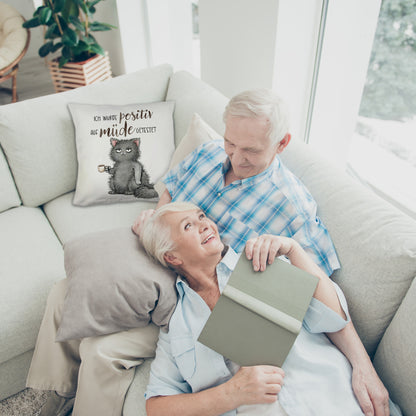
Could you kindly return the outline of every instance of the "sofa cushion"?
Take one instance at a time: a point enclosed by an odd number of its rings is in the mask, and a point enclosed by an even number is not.
[[[12,177],[9,169],[8,164],[0,146],[0,212],[4,211],[10,208],[19,206],[21,203],[19,196]]]
[[[175,125],[175,136],[176,144],[178,144],[181,138],[185,135],[194,113],[197,113],[215,130],[222,135],[224,131],[223,113],[229,100],[225,96],[209,85],[196,78],[187,72],[183,71],[178,71],[173,74],[170,81],[166,99],[175,101],[174,123]]]
[[[309,146],[292,143],[282,154],[282,160],[304,183],[318,203],[318,214],[326,225],[334,243],[342,267],[331,276],[342,288],[347,298],[352,319],[371,357],[416,274],[416,222],[386,202],[358,183],[338,168],[321,157]]]
[[[120,106],[108,105],[68,104],[75,125],[78,168],[77,182],[74,200],[74,204],[82,206],[107,203],[126,202],[138,199],[157,200],[158,196],[152,185],[166,172],[175,147],[174,142],[173,117],[174,101],[139,104],[129,104]]]
[[[92,85],[61,93],[6,105],[0,106],[0,141],[7,158],[23,203],[28,206],[37,206],[75,189],[77,169],[74,127],[67,106],[68,102],[96,104],[126,104],[136,102],[164,101],[172,68],[166,64],[158,67],[124,75]]]
[[[416,407],[416,381],[415,377],[416,371],[416,363],[414,356],[416,349],[416,277],[398,310],[381,341],[374,358],[374,364],[377,371],[387,388],[393,400],[399,404],[404,414],[409,415],[414,414]]]
[[[4,362],[33,348],[42,318],[47,296],[52,285],[56,281],[65,277],[62,246],[54,233],[42,211],[38,208],[19,207],[3,212],[0,216],[0,227],[1,231],[0,248],[1,257],[0,278],[1,285],[0,298],[0,318],[1,324],[0,363]]]
[[[130,227],[134,222],[139,214],[142,210],[155,208],[156,203],[148,201],[141,201],[126,203],[122,203],[107,205],[100,205],[85,207],[79,207],[72,204],[73,193],[68,193],[44,205],[44,211],[62,244],[83,235],[94,232],[107,230],[122,227]]]
[[[152,357],[144,360],[143,364],[137,367],[136,366],[135,375],[127,393],[124,403],[123,410],[123,416],[146,416],[146,412],[145,405],[144,395],[146,391],[150,373],[151,364],[153,360]]]
[[[63,313],[56,340],[61,341],[108,334],[134,328],[144,327],[151,322],[162,327],[167,327],[170,318],[176,306],[177,296],[175,285],[176,281],[176,273],[152,261],[146,253],[138,238],[128,226],[89,234],[68,242],[64,245],[65,268],[68,281],[68,290],[64,303]]]
[[[178,145],[170,161],[169,170],[175,166],[200,145],[210,140],[222,139],[222,137],[202,119],[196,112],[192,117],[191,122],[185,135]],[[161,179],[156,183],[155,188],[160,196],[166,188]]]

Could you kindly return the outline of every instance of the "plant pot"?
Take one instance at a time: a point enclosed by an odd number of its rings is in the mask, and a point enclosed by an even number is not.
[[[56,93],[69,90],[83,86],[89,85],[112,77],[111,68],[107,51],[105,56],[100,55],[96,55],[82,62],[74,62],[68,63],[59,68],[58,58],[48,61],[48,65]]]

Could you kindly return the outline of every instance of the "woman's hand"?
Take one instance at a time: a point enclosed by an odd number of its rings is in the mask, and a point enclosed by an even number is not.
[[[147,220],[149,218],[154,214],[155,210],[153,209],[147,209],[149,210],[142,211],[135,221],[132,227],[132,231],[137,235],[140,236],[140,233],[143,225]]]
[[[283,384],[284,372],[281,368],[267,365],[260,365],[249,367],[241,367],[235,375],[226,383],[227,395],[234,401],[233,405],[236,408],[242,405],[270,403],[276,402],[278,394],[281,390]]]
[[[252,261],[254,271],[264,271],[267,264],[272,264],[274,260],[277,256],[285,255],[289,256],[294,247],[298,244],[296,241],[290,238],[265,234],[248,240],[246,244],[245,251],[247,258]]]

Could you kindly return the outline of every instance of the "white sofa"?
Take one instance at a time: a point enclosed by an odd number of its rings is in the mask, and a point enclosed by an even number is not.
[[[176,145],[184,135],[195,111],[219,133],[223,132],[222,112],[228,99],[211,87],[183,71],[174,73],[168,64],[111,79],[92,86],[0,107],[0,400],[23,389],[47,295],[54,282],[65,277],[62,244],[76,237],[96,231],[130,225],[141,210],[153,206],[153,202],[137,202],[100,206],[78,207],[71,204],[77,175],[77,162],[73,125],[67,107],[68,102],[107,104],[120,104],[175,100],[174,124]],[[304,145],[293,140],[282,156],[283,161],[307,186],[317,201],[320,215],[332,236],[342,267],[332,277],[345,291],[353,320],[376,368],[394,400],[408,416],[416,414],[416,361],[413,354],[416,349],[416,222],[383,201]],[[143,395],[151,359],[136,369],[135,379],[125,399],[124,415],[145,415]]]

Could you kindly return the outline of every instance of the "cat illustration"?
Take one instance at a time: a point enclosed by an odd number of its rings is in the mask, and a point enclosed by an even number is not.
[[[142,163],[138,160],[141,154],[140,147],[140,139],[138,138],[123,140],[112,138],[110,140],[111,145],[110,158],[114,163],[113,167],[102,165],[97,166],[100,172],[107,172],[111,175],[109,179],[109,194],[120,194],[133,195],[138,198],[153,198],[158,196]]]

